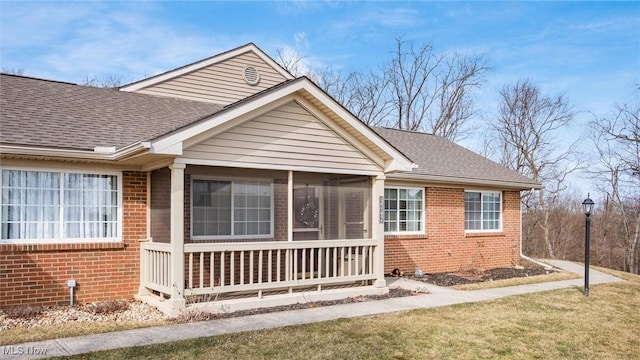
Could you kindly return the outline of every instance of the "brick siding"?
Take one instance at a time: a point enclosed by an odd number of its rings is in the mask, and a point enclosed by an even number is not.
[[[68,279],[76,279],[75,302],[82,303],[127,298],[131,298],[137,291],[139,283],[139,240],[146,238],[147,216],[147,174],[143,172],[123,172],[123,241],[114,243],[65,244],[35,245],[0,245],[0,308],[26,304],[47,305],[69,304]],[[503,231],[494,233],[464,234],[464,190],[449,188],[426,188],[426,230],[424,235],[385,236],[385,271],[389,272],[395,268],[411,273],[417,266],[425,272],[453,271],[472,268],[513,267],[519,261],[520,197],[517,191],[503,191]],[[170,188],[170,177],[167,169],[153,172],[152,179],[151,219],[153,238],[168,241],[167,207],[170,199],[166,190]],[[274,184],[275,222],[275,240],[286,240],[286,179],[275,179]],[[186,176],[185,203],[185,240],[189,243],[188,220],[190,205],[190,176]]]
[[[503,230],[499,232],[466,234],[464,228],[464,189],[444,188],[426,188],[426,230],[424,235],[385,235],[385,269],[387,273],[396,268],[406,272],[413,272],[416,267],[427,273],[463,270],[468,269],[485,269],[499,267],[513,267],[519,263],[520,245],[520,197],[518,191],[504,191],[502,195],[503,217],[502,222]]]
[[[77,283],[74,299],[76,303],[132,298],[137,291],[139,282],[139,240],[146,238],[146,185],[146,172],[123,172],[123,241],[115,243],[13,245],[0,244],[0,308],[27,304],[34,305],[63,305],[69,303],[69,290],[66,280],[75,279]]]

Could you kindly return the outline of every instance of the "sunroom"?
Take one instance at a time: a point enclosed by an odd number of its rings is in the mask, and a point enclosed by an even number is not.
[[[141,244],[141,297],[170,313],[189,307],[208,306],[212,312],[386,292],[383,264],[384,214],[384,181],[386,173],[411,170],[412,163],[401,154],[309,82],[302,78],[294,93],[254,109],[251,102],[238,105],[251,108],[251,116],[240,115],[224,120],[227,112],[209,119],[214,126],[187,130],[176,139],[161,139],[148,147],[159,152],[167,148],[179,153],[168,165],[157,167],[150,172],[148,188],[150,240]]]

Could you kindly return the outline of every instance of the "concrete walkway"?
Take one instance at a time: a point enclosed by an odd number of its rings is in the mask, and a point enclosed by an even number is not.
[[[426,295],[404,297],[359,303],[355,303],[280,312],[157,327],[146,328],[116,332],[11,345],[0,346],[0,359],[32,359],[56,356],[68,356],[103,350],[154,344],[256,330],[268,329],[294,325],[306,324],[343,318],[349,318],[422,308],[429,308],[464,303],[492,300],[508,296],[575,287],[582,289],[584,282],[583,278],[562,281],[471,291],[460,291],[401,278],[391,278],[386,281],[391,288],[400,287],[413,290],[428,291]],[[570,262],[557,260],[549,260],[545,263],[561,269],[583,275],[584,267]],[[590,285],[622,281],[621,279],[590,269]]]

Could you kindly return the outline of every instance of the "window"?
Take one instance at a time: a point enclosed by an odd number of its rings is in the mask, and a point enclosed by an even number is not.
[[[384,197],[385,212],[384,231],[387,233],[419,233],[424,231],[424,188],[403,188],[399,187],[397,188],[385,188]]]
[[[465,230],[470,231],[490,231],[501,230],[501,192],[485,192],[465,191]]]
[[[120,210],[119,175],[42,171],[11,170],[2,169],[1,239],[6,242],[35,241],[41,242],[56,241],[107,240],[116,240],[119,236],[120,227],[119,214]]]
[[[273,236],[273,204],[272,200],[273,187],[271,182],[261,181],[230,181],[194,179],[192,185],[192,221],[191,225],[192,237],[197,240],[235,237],[240,238],[256,238]]]

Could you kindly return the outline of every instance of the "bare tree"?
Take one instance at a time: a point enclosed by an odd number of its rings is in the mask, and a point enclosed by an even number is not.
[[[496,134],[497,146],[500,150],[500,163],[543,184],[546,188],[538,191],[537,199],[530,194],[524,196],[523,201],[529,214],[536,216],[534,223],[542,229],[544,242],[549,256],[556,257],[551,236],[551,205],[557,203],[560,192],[566,188],[566,177],[578,168],[571,159],[574,153],[574,145],[570,145],[563,149],[558,149],[556,136],[559,129],[567,125],[573,118],[573,111],[563,95],[546,96],[541,93],[537,86],[528,80],[523,80],[511,85],[506,85],[500,92],[501,99],[498,116],[491,125]]]
[[[298,52],[279,49],[277,62],[294,76],[306,76],[348,109],[363,122],[369,125],[383,125],[387,121],[391,110],[388,91],[389,87],[388,77],[382,72],[370,71],[366,73],[360,72],[352,72],[345,77],[330,66],[318,71],[308,68],[303,64],[304,56]]]
[[[484,76],[489,69],[483,56],[468,56],[456,53],[450,56],[435,53],[432,45],[428,43],[416,48],[412,42],[406,42],[397,37],[396,46],[391,63],[387,70],[391,86],[392,100],[397,121],[394,127],[415,131],[427,131],[454,141],[462,136],[464,123],[475,114],[472,92],[481,85]]]
[[[431,44],[425,44],[415,50],[413,43],[406,43],[401,38],[397,38],[395,51],[390,65],[387,70],[390,77],[392,96],[397,119],[395,128],[414,131],[420,130],[423,125],[423,121],[432,105],[437,100],[436,94],[438,83],[434,84],[436,73],[444,59],[443,55],[435,55]]]
[[[471,96],[473,91],[481,86],[483,76],[488,70],[486,59],[480,56],[475,55],[471,56],[466,56],[457,53],[447,59],[447,65],[444,72],[440,77],[440,87],[437,92],[439,111],[429,119],[429,129],[435,134],[454,140],[465,136],[463,125],[472,117],[476,114],[473,100]]]
[[[81,85],[86,86],[106,88],[117,88],[127,83],[124,77],[118,76],[109,75],[105,77],[101,78],[95,77],[96,76],[91,77],[87,75],[80,84]]]
[[[635,103],[629,103],[615,106],[614,112],[611,117],[598,119],[593,122],[595,132],[591,135],[599,156],[599,177],[606,186],[603,190],[612,204],[607,211],[607,221],[615,224],[613,216],[619,219],[622,241],[625,256],[624,270],[636,274],[640,273],[640,100]],[[616,229],[609,229],[604,233],[608,236]],[[640,87],[637,90],[640,95]]]
[[[295,77],[307,75],[305,72],[303,65],[304,56],[296,51],[280,48],[277,51],[277,62],[286,70]]]
[[[25,75],[25,71],[23,68],[19,68],[11,67],[10,68],[2,67],[1,72],[5,74],[14,75],[24,76]]]
[[[380,70],[356,71],[344,76],[330,68],[319,71],[312,70],[304,65],[304,56],[295,51],[278,50],[278,63],[295,76],[307,76],[367,124],[385,126],[414,131],[427,131],[451,140],[458,140],[465,134],[464,125],[475,113],[474,104],[472,96],[475,89],[479,88],[489,67],[482,56],[457,54],[450,55],[437,54],[429,43],[416,47],[411,43],[398,38],[390,62]]]
[[[369,125],[376,126],[385,125],[389,120],[392,109],[392,105],[388,97],[389,83],[389,79],[384,75],[371,71],[367,74],[356,72],[350,74],[346,81],[346,86],[348,91],[344,100],[344,104],[348,108],[360,119],[365,123]]]

